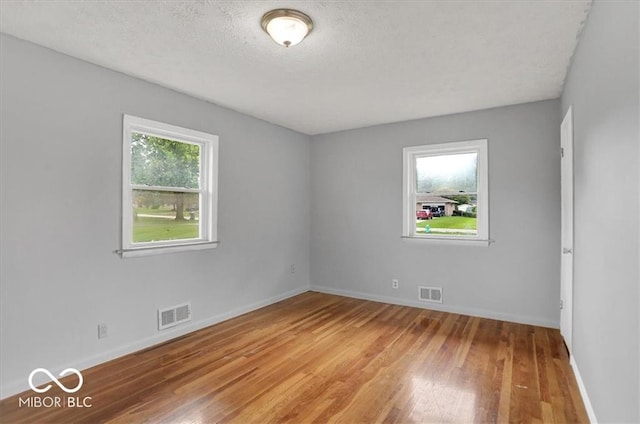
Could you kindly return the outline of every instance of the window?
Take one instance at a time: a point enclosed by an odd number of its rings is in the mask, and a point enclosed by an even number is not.
[[[216,247],[217,241],[217,192],[218,136],[136,117],[124,114],[123,125],[123,193],[122,216],[122,256],[127,257],[187,250],[196,250]]]
[[[454,241],[465,244],[489,245],[488,212],[487,139],[479,140],[409,147],[403,148],[403,237],[441,242]]]

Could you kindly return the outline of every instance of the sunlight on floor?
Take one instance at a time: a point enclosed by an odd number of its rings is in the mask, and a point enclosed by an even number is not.
[[[411,415],[411,420],[415,422],[423,422],[426,420],[436,422],[474,422],[476,394],[472,392],[459,389],[456,387],[439,384],[419,377],[414,377],[412,380],[412,395],[415,405]]]

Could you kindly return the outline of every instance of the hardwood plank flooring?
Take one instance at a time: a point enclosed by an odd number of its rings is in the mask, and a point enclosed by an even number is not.
[[[502,422],[543,423],[589,422],[558,330],[308,292],[301,295],[173,340],[83,371],[84,384],[79,392],[69,396],[54,385],[48,393],[39,395],[29,391],[0,402],[0,418],[3,423],[217,423],[439,423]],[[19,406],[19,399],[35,395],[66,398],[91,396],[89,408]],[[67,387],[75,387],[78,377],[69,377],[62,380]]]

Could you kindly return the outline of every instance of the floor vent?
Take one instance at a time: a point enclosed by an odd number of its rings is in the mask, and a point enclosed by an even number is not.
[[[175,326],[184,322],[187,322],[191,320],[191,312],[190,303],[183,304],[160,310],[158,310],[158,329],[161,330]]]
[[[443,303],[442,296],[442,288],[438,287],[427,287],[419,286],[419,300],[423,301],[439,303]]]

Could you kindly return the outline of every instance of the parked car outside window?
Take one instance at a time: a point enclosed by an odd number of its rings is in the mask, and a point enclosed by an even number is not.
[[[417,210],[416,213],[416,217],[418,220],[423,219],[432,219],[433,217],[431,210]]]

